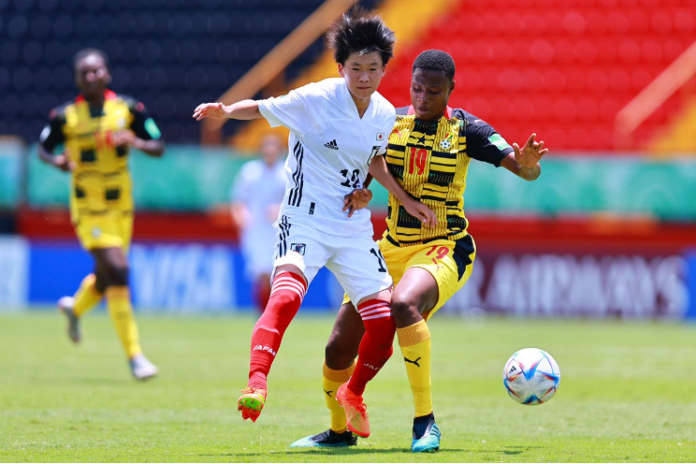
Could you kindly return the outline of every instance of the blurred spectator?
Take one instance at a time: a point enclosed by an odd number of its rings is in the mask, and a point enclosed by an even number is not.
[[[231,210],[233,221],[240,230],[242,252],[245,262],[247,276],[254,284],[254,299],[260,311],[264,310],[270,294],[270,277],[273,266],[273,245],[276,241],[274,223],[277,219],[281,203],[285,192],[286,178],[284,166],[284,148],[279,138],[274,135],[266,135],[260,145],[261,159],[250,161],[243,166],[236,179],[231,191],[232,206]]]

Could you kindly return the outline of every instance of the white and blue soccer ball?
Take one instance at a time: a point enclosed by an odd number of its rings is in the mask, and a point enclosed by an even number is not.
[[[543,350],[535,348],[525,348],[514,353],[506,363],[503,373],[503,383],[508,393],[512,399],[524,405],[535,405],[547,402],[554,396],[558,388],[561,376],[559,367],[553,357]]]

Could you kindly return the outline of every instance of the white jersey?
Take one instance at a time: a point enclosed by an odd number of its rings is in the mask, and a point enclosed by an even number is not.
[[[245,163],[238,174],[231,192],[231,201],[243,203],[249,211],[249,221],[241,231],[240,241],[248,275],[253,279],[262,274],[270,274],[273,266],[273,252],[272,245],[276,239],[276,231],[273,225],[276,219],[278,206],[282,201],[285,191],[286,179],[283,159],[279,160],[270,167],[263,160],[257,159]]]
[[[257,159],[245,163],[238,174],[231,193],[231,199],[235,202],[243,203],[248,209],[250,214],[249,223],[245,225],[242,235],[243,240],[261,236],[265,239],[267,247],[275,241],[275,230],[272,223],[277,219],[271,213],[281,202],[284,196],[286,180],[284,165],[284,160],[279,160],[269,167],[263,160]]]
[[[273,128],[281,125],[290,129],[288,158],[285,167],[287,179],[285,194],[280,214],[329,235],[348,237],[373,235],[369,209],[358,209],[350,219],[343,210],[345,195],[362,186],[367,176],[371,159],[386,152],[387,141],[395,121],[395,110],[392,104],[376,92],[372,94],[370,105],[361,119],[355,104],[343,78],[333,78],[301,87],[284,96],[258,101],[259,110]]]

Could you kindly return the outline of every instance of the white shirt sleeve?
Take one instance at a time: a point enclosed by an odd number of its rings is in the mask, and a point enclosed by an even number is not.
[[[309,84],[291,91],[285,95],[258,101],[259,110],[262,115],[269,123],[272,127],[283,126],[298,135],[301,136],[316,123],[316,115],[319,108],[317,108],[321,94],[320,86],[316,84]]]

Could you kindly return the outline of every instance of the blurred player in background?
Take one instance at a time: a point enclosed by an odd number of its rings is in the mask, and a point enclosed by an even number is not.
[[[429,50],[420,54],[413,63],[410,107],[397,109],[396,124],[391,132],[386,158],[390,171],[411,196],[423,202],[437,213],[436,228],[423,228],[420,221],[406,213],[399,199],[390,194],[387,227],[379,245],[395,284],[391,305],[400,345],[413,395],[415,409],[412,444],[413,453],[439,450],[441,433],[434,419],[431,394],[431,347],[430,334],[426,321],[465,284],[472,272],[476,249],[473,239],[467,232],[468,223],[463,210],[463,200],[468,166],[472,159],[503,167],[523,179],[530,181],[537,179],[542,171],[538,162],[548,151],[533,133],[522,149],[516,144],[510,145],[487,123],[461,109],[452,109],[446,105],[455,86],[455,62],[449,54],[438,50]],[[350,301],[344,300],[328,343],[323,374],[323,389],[331,417],[330,430],[299,440],[292,447],[349,446],[356,444],[355,438],[346,428],[346,418],[342,409],[336,406],[331,395],[354,371],[358,345],[364,331],[363,324]],[[365,207],[371,196],[370,190],[362,189],[352,193],[345,208],[351,210]]]
[[[127,355],[133,376],[140,380],[155,376],[158,370],[143,354],[131,304],[127,255],[132,233],[134,209],[131,180],[128,164],[128,156],[131,146],[157,158],[163,154],[164,146],[160,131],[141,103],[129,97],[117,94],[107,88],[111,81],[108,58],[101,50],[85,49],[76,54],[73,64],[76,84],[80,94],[76,99],[51,110],[49,123],[40,134],[39,157],[47,163],[72,174],[70,198],[71,219],[80,243],[94,258],[94,273],[86,276],[74,297],[62,297],[58,306],[68,320],[68,335],[75,344],[81,341],[79,319],[105,298],[108,310]],[[64,150],[57,155],[53,152],[60,144]]]
[[[336,397],[346,412],[348,427],[360,436],[370,436],[369,422],[362,396],[366,385],[377,373],[392,354],[395,329],[389,305],[392,282],[372,236],[373,232],[369,210],[356,211],[351,217],[342,210],[345,196],[361,186],[369,173],[395,195],[410,214],[433,226],[434,214],[427,207],[407,195],[387,169],[383,156],[395,116],[394,107],[376,91],[393,54],[394,34],[377,16],[356,8],[331,27],[328,38],[342,78],[328,79],[299,88],[282,97],[256,101],[246,100],[227,106],[220,103],[201,104],[193,113],[198,120],[204,117],[244,119],[266,118],[273,127],[282,125],[290,129],[289,146],[292,152],[286,164],[288,181],[278,223],[278,236],[271,297],[252,334],[249,382],[237,404],[243,418],[256,420],[264,406],[267,394],[267,377],[285,331],[297,312],[309,285],[319,269],[325,266],[334,274],[352,301],[358,302],[356,316],[363,321],[364,334],[358,344],[358,364],[350,381],[341,386]]]
[[[264,310],[270,296],[270,279],[273,267],[273,250],[268,244],[274,243],[276,231],[273,225],[278,216],[285,191],[286,178],[284,166],[284,149],[281,142],[277,136],[270,134],[263,138],[260,148],[261,159],[249,161],[242,168],[238,174],[231,193],[232,205],[232,217],[241,233],[241,245],[247,276],[254,284],[254,299],[260,311]]]

